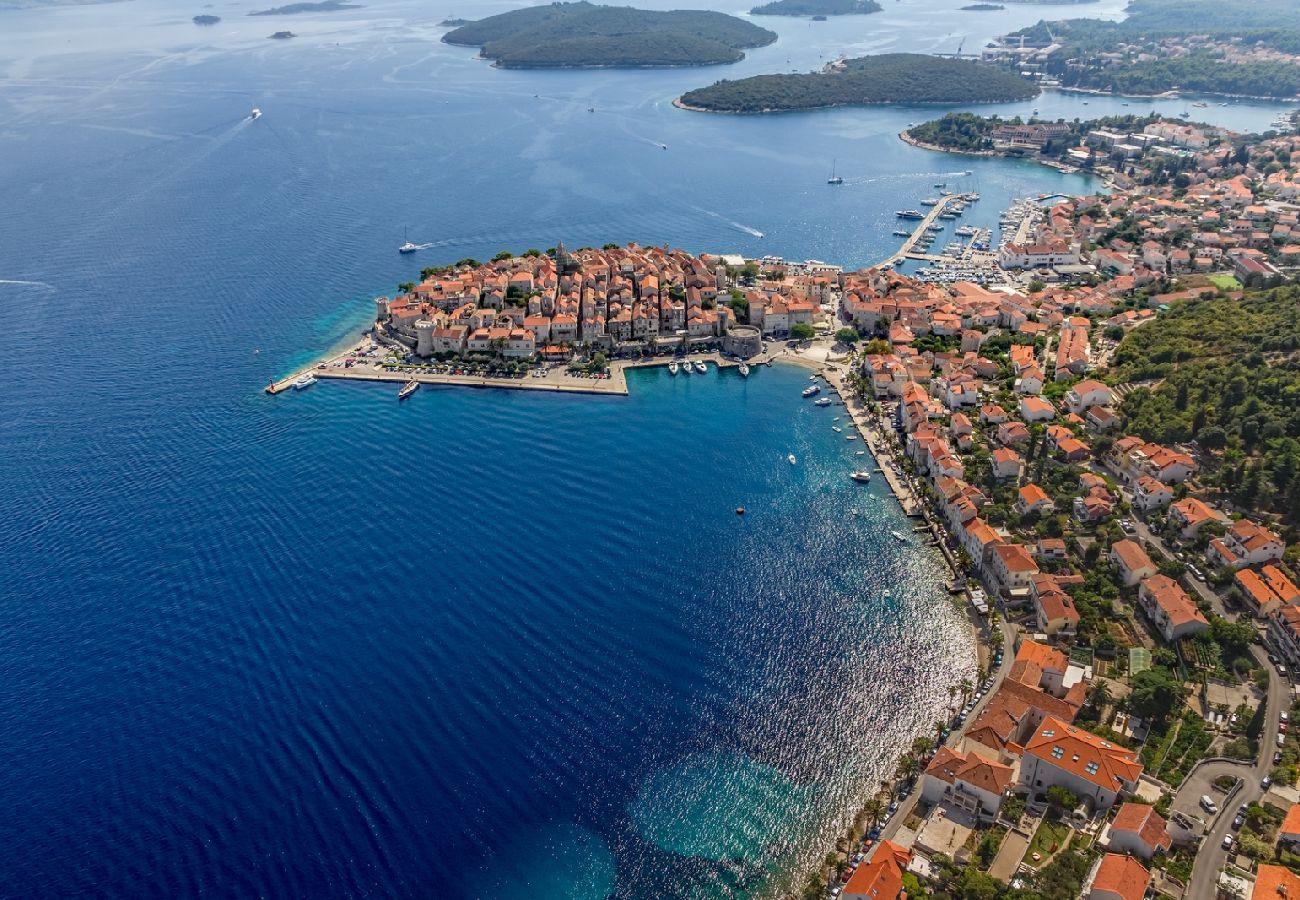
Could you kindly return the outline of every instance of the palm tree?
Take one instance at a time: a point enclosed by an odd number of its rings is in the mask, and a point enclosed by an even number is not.
[[[912,744],[911,750],[914,755],[920,756],[924,756],[934,749],[935,741],[928,734],[924,734],[917,737]]]
[[[909,752],[903,756],[898,765],[898,773],[900,777],[910,780],[916,776],[921,770],[920,762],[914,754]]]
[[[942,742],[942,734],[947,728],[947,722],[943,720],[936,720],[933,725],[935,734],[935,747],[939,746]]]
[[[872,797],[865,802],[863,810],[866,816],[870,819],[871,827],[875,826],[883,816],[887,808],[885,804],[877,797]]]
[[[960,687],[963,697],[963,705],[968,702],[973,693],[974,688],[972,683],[969,678],[963,678],[960,683]]]
[[[949,685],[948,691],[950,702],[950,706],[949,708],[955,711],[955,698],[959,688],[955,685]]]

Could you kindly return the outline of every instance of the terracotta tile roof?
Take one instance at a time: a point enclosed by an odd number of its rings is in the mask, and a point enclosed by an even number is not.
[[[1172,841],[1166,829],[1166,821],[1152,806],[1133,802],[1125,802],[1120,808],[1112,825],[1112,832],[1128,832],[1136,834],[1152,850],[1166,849],[1171,845]]]
[[[845,885],[842,897],[851,900],[862,898],[866,900],[897,900],[903,892],[902,875],[911,859],[910,851],[886,839],[879,844],[871,860],[859,866]]]
[[[1142,900],[1150,879],[1150,873],[1142,864],[1132,857],[1108,852],[1103,859],[1092,884],[1093,897],[1100,891],[1104,891],[1113,896],[1127,900]]]
[[[1053,716],[1048,716],[1025,745],[1025,754],[1030,755],[1109,791],[1118,791],[1125,782],[1135,784],[1144,769],[1135,752],[1117,746],[1089,732],[1072,726]]]
[[[1300,897],[1300,878],[1285,867],[1270,865],[1260,865],[1257,870],[1252,900],[1275,900]]]
[[[1279,834],[1284,835],[1300,835],[1300,804],[1292,804],[1286,815],[1285,819],[1279,829]]]
[[[1112,552],[1129,572],[1133,572],[1145,567],[1152,567],[1153,563],[1143,548],[1133,540],[1124,539],[1114,543],[1111,548]]]

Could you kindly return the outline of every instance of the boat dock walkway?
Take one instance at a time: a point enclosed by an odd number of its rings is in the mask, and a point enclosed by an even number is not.
[[[944,212],[950,204],[959,200],[961,195],[956,193],[945,193],[937,204],[920,220],[910,236],[904,240],[899,250],[889,257],[876,264],[876,268],[888,265],[895,265],[907,258],[929,258],[929,255],[919,254],[914,256],[916,245],[927,232],[928,227],[936,222],[940,214]]]

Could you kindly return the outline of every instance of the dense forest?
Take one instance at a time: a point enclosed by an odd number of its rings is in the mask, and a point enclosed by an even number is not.
[[[1061,40],[1067,49],[1051,57],[1044,70],[1067,86],[1107,89],[1130,94],[1154,94],[1176,89],[1197,92],[1291,98],[1300,92],[1300,66],[1279,61],[1261,60],[1225,64],[1221,55],[1204,49],[1183,56],[1102,64],[1095,56],[1114,51],[1119,44],[1171,37],[1200,35],[1245,46],[1259,44],[1287,53],[1300,54],[1300,0],[1258,0],[1252,3],[1230,4],[1215,0],[1135,0],[1128,6],[1128,17],[1120,22],[1080,19],[1039,23],[1016,33],[1038,46]]]
[[[742,49],[767,45],[776,40],[775,33],[719,12],[686,10],[662,12],[575,2],[526,8],[489,17],[457,28],[442,37],[446,43],[481,47],[482,55],[505,67],[618,67],[704,65],[736,62],[744,57]]]
[[[874,0],[774,0],[751,9],[751,15],[819,16],[830,16],[873,13],[878,12],[883,8]]]
[[[1115,383],[1156,382],[1129,392],[1119,407],[1127,429],[1148,439],[1170,443],[1194,440],[1207,454],[1205,481],[1224,490],[1239,506],[1277,512],[1294,525],[1300,521],[1300,288],[1289,287],[1249,293],[1240,301],[1220,296],[1181,304],[1160,316],[1159,323],[1134,329],[1122,341],[1111,364]]]
[[[690,91],[680,99],[687,106],[714,111],[737,112],[765,112],[880,103],[969,103],[1023,100],[1038,94],[1037,86],[1017,75],[977,63],[915,54],[887,54],[847,60],[838,71],[781,75],[763,75],[737,80],[723,80],[709,87]]]

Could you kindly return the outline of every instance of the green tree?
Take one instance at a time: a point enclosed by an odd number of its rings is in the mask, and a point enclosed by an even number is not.
[[[839,329],[836,333],[836,339],[841,343],[850,345],[854,344],[860,339],[856,329],[848,327],[844,327]]]
[[[790,327],[790,337],[797,340],[806,340],[812,338],[815,332],[811,325],[804,323],[797,323]]]
[[[1131,680],[1132,689],[1128,699],[1129,708],[1140,717],[1151,722],[1162,722],[1168,718],[1182,698],[1183,690],[1181,683],[1168,669],[1154,666],[1133,676]]]
[[[598,351],[592,355],[590,366],[594,371],[603,372],[607,369],[607,360],[604,354]]]

